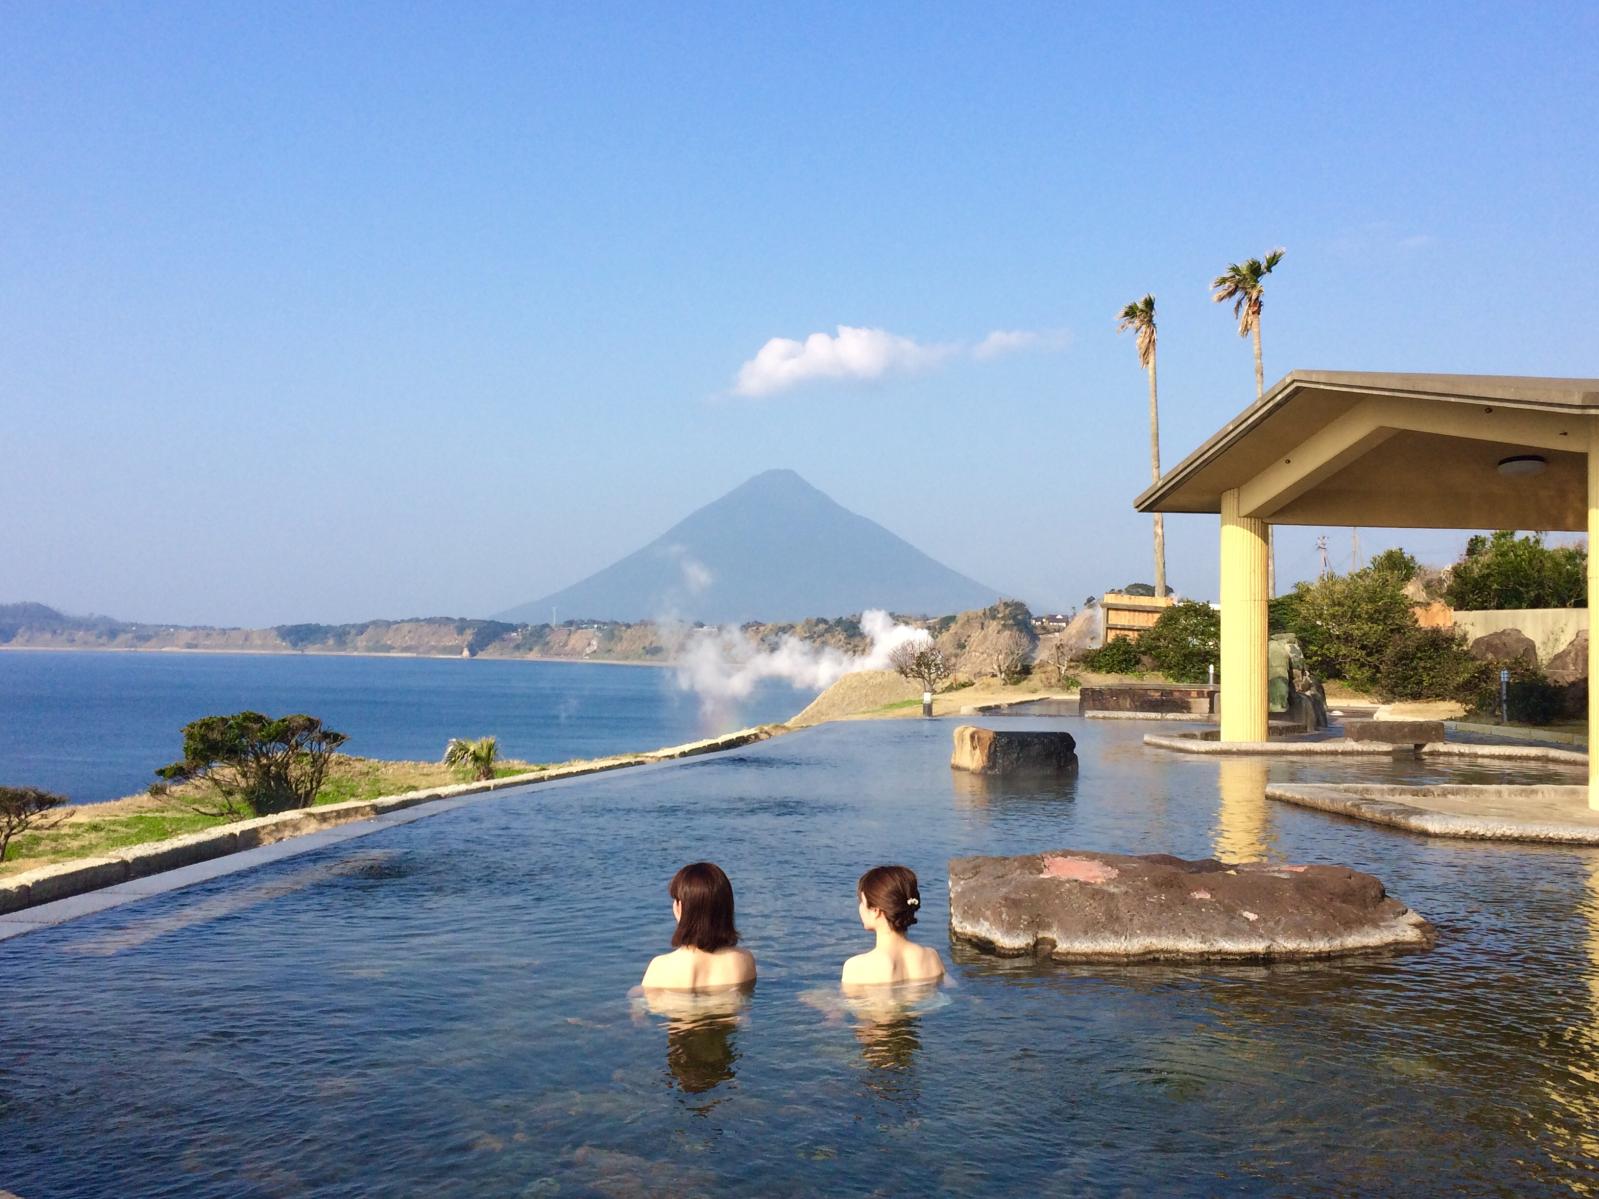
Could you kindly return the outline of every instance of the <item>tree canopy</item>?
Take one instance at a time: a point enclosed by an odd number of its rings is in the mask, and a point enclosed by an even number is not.
[[[1576,547],[1546,547],[1542,533],[1519,536],[1512,530],[1500,530],[1488,536],[1476,535],[1468,541],[1464,556],[1453,568],[1444,596],[1452,608],[1467,610],[1489,610],[1581,607],[1586,605],[1586,550]]]

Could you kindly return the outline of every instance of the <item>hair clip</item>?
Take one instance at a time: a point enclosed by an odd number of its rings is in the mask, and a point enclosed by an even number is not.
[[[919,897],[916,897],[908,897],[906,901],[907,905],[911,907],[918,907],[920,902]]]

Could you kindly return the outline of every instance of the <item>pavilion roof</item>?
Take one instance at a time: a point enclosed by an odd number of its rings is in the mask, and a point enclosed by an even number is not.
[[[1591,418],[1599,417],[1599,379],[1299,371],[1290,373],[1139,496],[1134,505],[1143,512],[1219,512],[1222,492],[1239,488],[1243,513],[1276,523],[1395,527],[1587,529],[1587,455]],[[1511,476],[1496,469],[1504,458],[1535,455],[1547,463],[1537,475]]]

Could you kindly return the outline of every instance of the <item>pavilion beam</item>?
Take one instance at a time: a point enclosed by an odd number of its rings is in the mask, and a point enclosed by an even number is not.
[[[1222,492],[1220,530],[1220,656],[1221,660],[1220,737],[1223,742],[1265,741],[1267,737],[1267,526],[1265,520],[1241,514],[1240,491],[1236,488]]]
[[[1320,483],[1393,436],[1398,430],[1382,423],[1382,414],[1372,401],[1366,401],[1315,433],[1240,487],[1240,509],[1243,514],[1266,519]]]
[[[1574,414],[1535,412],[1500,406],[1459,403],[1445,404],[1386,398],[1369,400],[1362,408],[1369,406],[1372,419],[1377,423],[1395,429],[1502,443],[1558,451],[1584,452],[1585,446],[1585,418]]]
[[[1587,580],[1588,642],[1588,807],[1599,811],[1599,685],[1599,625],[1596,621],[1599,605],[1599,498],[1599,419],[1590,418],[1587,423],[1587,511],[1588,533]]]

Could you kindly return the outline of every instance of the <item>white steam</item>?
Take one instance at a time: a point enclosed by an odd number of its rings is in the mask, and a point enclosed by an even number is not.
[[[845,675],[859,671],[888,669],[891,652],[902,644],[928,639],[927,631],[895,622],[885,610],[868,610],[861,618],[861,627],[871,643],[868,652],[852,656],[832,647],[813,645],[789,634],[774,648],[766,649],[737,629],[707,630],[692,637],[682,650],[675,669],[679,688],[696,693],[708,718],[720,714],[739,701],[748,697],[762,680],[781,679],[799,689],[821,691]]]

